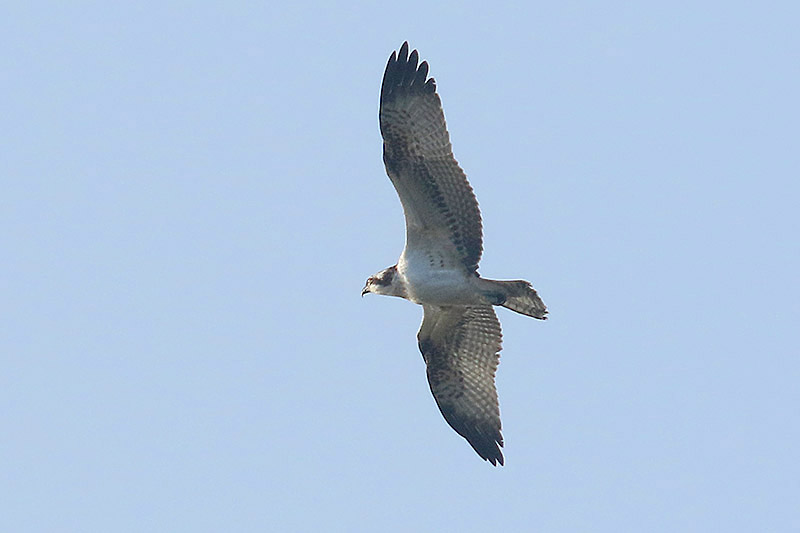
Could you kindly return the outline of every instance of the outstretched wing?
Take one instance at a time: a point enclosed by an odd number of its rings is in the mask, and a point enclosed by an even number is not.
[[[384,160],[387,172],[399,195],[406,217],[407,247],[424,246],[433,241],[460,259],[467,269],[475,272],[482,253],[482,228],[479,208],[472,189],[453,155],[441,104],[433,78],[427,78],[428,68],[427,62],[418,63],[418,54],[415,49],[410,55],[407,41],[397,54],[393,52],[386,67],[381,93],[379,118],[384,144]]]
[[[502,339],[501,328],[492,306],[466,306],[438,307],[425,305],[424,310],[424,319],[418,335],[419,346],[427,366],[427,375],[431,391],[444,418],[455,431],[465,438],[480,456],[494,465],[502,465],[504,460],[500,449],[503,445],[498,399],[494,381],[495,372],[498,365]]]

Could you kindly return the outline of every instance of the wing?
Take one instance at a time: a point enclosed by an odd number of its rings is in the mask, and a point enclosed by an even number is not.
[[[504,460],[500,449],[503,445],[498,399],[494,381],[495,372],[498,365],[502,337],[500,324],[491,306],[449,307],[424,306],[424,319],[418,335],[419,346],[427,366],[427,376],[432,393],[444,418],[455,431],[465,438],[479,455],[493,464],[503,465]]]
[[[476,271],[482,252],[482,225],[477,201],[464,173],[453,156],[440,99],[433,78],[427,78],[428,68],[427,62],[418,63],[418,54],[415,49],[409,56],[407,41],[397,54],[393,52],[386,67],[381,93],[379,118],[384,144],[384,160],[387,172],[399,195],[406,217],[407,245],[412,247],[431,240],[439,241],[471,271]]]

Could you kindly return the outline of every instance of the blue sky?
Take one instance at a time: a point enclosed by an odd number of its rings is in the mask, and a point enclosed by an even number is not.
[[[34,3],[0,8],[2,91],[0,177],[0,362],[0,528],[4,531],[547,531],[800,531],[800,417],[798,183],[799,8],[792,2],[538,3],[410,3],[240,3]],[[406,39],[419,50],[437,81],[456,155],[478,195],[485,226],[484,276],[530,279],[552,311],[544,324],[500,309],[505,338],[498,378],[507,466],[493,469],[444,423],[430,395],[415,337],[422,309],[399,299],[359,296],[366,277],[395,262],[403,246],[403,212],[383,169],[377,117],[378,92],[386,58]]]

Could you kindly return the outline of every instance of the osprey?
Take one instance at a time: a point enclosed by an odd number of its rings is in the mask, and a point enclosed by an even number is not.
[[[501,424],[494,378],[501,348],[501,327],[492,306],[501,306],[538,319],[546,319],[546,307],[529,282],[491,280],[480,277],[477,271],[482,252],[482,223],[477,201],[463,171],[454,158],[440,100],[434,79],[428,77],[428,62],[417,63],[420,56],[405,43],[388,60],[381,89],[379,117],[386,171],[400,198],[406,220],[406,244],[398,262],[369,278],[362,292],[401,297],[422,306],[425,314],[418,334],[418,344],[427,367],[427,376],[433,397],[448,424],[467,441],[481,457],[495,465],[503,465]]]

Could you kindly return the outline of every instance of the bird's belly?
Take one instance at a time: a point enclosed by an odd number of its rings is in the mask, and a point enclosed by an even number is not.
[[[405,280],[409,299],[419,304],[440,305],[467,305],[484,303],[474,284],[471,275],[460,265],[448,265],[446,261],[434,254],[427,253],[409,253],[405,250],[398,263],[398,270]]]

